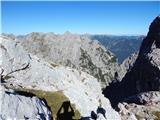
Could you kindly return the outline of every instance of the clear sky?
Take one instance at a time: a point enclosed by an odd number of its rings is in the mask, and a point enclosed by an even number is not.
[[[136,1],[128,2],[130,1],[120,2],[116,1],[110,2],[105,1],[97,2],[90,1],[88,2],[84,1],[74,2],[67,2],[63,1],[59,2],[47,1],[49,2],[39,1],[16,1],[2,1],[1,5],[2,15],[1,24],[2,22],[2,32],[7,33],[12,33],[17,35],[20,34],[26,34],[32,32],[47,32],[64,33],[65,31],[69,31],[75,33],[80,33],[103,34],[112,34],[119,35],[130,34],[128,35],[135,34],[146,34],[148,30],[149,25],[154,18],[160,14],[160,1],[147,1],[140,2]]]

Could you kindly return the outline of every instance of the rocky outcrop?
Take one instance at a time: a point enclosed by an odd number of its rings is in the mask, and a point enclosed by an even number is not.
[[[0,51],[2,52],[0,60],[2,60],[2,63],[0,67],[1,73],[2,84],[3,84],[8,87],[14,89],[19,89],[24,90],[28,89],[33,91],[36,90],[41,90],[51,92],[56,92],[60,91],[68,98],[71,103],[75,104],[76,109],[77,109],[82,117],[91,116],[91,113],[96,112],[98,109],[100,107],[104,109],[106,118],[105,118],[101,113],[100,118],[106,119],[120,119],[120,117],[117,112],[116,112],[111,108],[109,100],[104,97],[101,92],[101,88],[99,83],[98,83],[97,79],[90,75],[79,70],[77,70],[52,63],[47,62],[31,54],[29,54],[25,51],[24,51],[22,46],[17,42],[4,36],[1,36],[1,44]],[[24,108],[24,111],[29,110]],[[54,98],[53,101],[54,103]]]
[[[146,92],[142,93],[132,96],[129,97],[124,100],[124,102],[131,103],[135,103],[141,105],[143,105],[148,104],[154,102],[152,103],[160,102],[160,91],[149,91],[151,92]]]
[[[0,118],[1,120],[10,119],[18,119],[16,120],[23,119],[32,119],[37,120],[42,119],[51,120],[51,113],[43,101],[34,96],[30,96],[20,95],[13,91],[14,90],[7,89],[3,86],[1,86],[0,89],[0,100],[1,104],[0,113]]]
[[[104,93],[110,100],[113,104],[118,104],[119,101],[123,101],[123,99],[134,95],[142,92],[153,91],[159,91],[160,89],[160,17],[158,16],[151,24],[147,36],[143,41],[137,58],[132,68],[127,72],[125,76],[121,82],[112,83],[111,86],[107,87]],[[117,96],[113,96],[114,93]]]
[[[133,96],[130,97],[125,100],[125,102],[121,103],[118,104],[119,112],[123,120],[127,120],[127,119],[129,120],[134,118],[134,119],[136,118],[138,120],[144,119],[159,120],[160,118],[160,92],[158,91],[150,91],[152,92],[147,92],[143,93]]]
[[[130,70],[131,70],[131,69],[133,66],[138,56],[138,53],[137,52],[132,54],[127,58],[125,59],[121,65],[123,69],[124,68],[126,71],[126,72]]]
[[[88,74],[92,75],[98,79],[101,84],[102,88],[106,87],[114,78],[115,72],[117,72],[120,79],[123,75],[123,70],[118,64],[115,56],[109,51],[104,48],[98,41],[94,41],[90,39],[88,35],[82,35],[72,34],[68,32],[64,33],[66,34],[60,35],[52,33],[33,33],[29,34],[26,36],[21,40],[20,41],[24,48],[31,53],[47,61],[53,62],[57,64],[61,64],[62,65],[71,67],[75,69],[81,70],[88,73]]]

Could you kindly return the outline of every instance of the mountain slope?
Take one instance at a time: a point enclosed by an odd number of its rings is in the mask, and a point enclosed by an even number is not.
[[[119,36],[103,35],[93,35],[90,37],[94,40],[95,39],[97,40],[109,50],[113,53],[114,53],[117,58],[118,58],[118,62],[121,63],[128,57],[132,54],[138,51],[140,47],[142,41],[144,37],[145,36]]]
[[[102,88],[103,88],[111,82],[114,78],[115,73],[117,72],[120,78],[124,75],[123,71],[116,61],[116,59],[110,51],[106,50],[103,46],[98,43],[100,42],[90,40],[88,36],[82,35],[72,34],[68,32],[67,32],[63,35],[59,35],[52,33],[32,33],[27,35],[24,39],[20,41],[26,50],[35,55],[47,61],[56,63],[57,64],[62,64],[62,65],[71,67],[86,72],[91,75],[92,75],[98,79],[101,84]]]
[[[63,97],[61,94],[59,101],[53,97],[50,98],[50,102],[53,99],[52,105],[55,101],[58,104],[64,104],[67,102],[61,100],[65,96],[71,103],[75,105],[75,107],[79,112],[82,118],[83,117],[91,117],[91,113],[95,113],[98,109],[100,107],[102,108],[106,111],[105,115],[107,119],[120,119],[120,118],[117,112],[116,112],[111,108],[110,103],[107,98],[104,97],[101,92],[101,88],[99,83],[98,83],[97,79],[86,73],[74,69],[51,63],[46,62],[31,54],[30,54],[23,50],[23,48],[19,43],[12,39],[4,36],[1,36],[1,46],[0,48],[2,52],[2,56],[1,56],[0,60],[2,60],[2,63],[0,67],[1,73],[1,78],[2,84],[10,88],[17,90],[28,92],[28,91],[32,93],[32,92],[36,91],[37,96],[39,96],[37,92],[41,91],[40,95],[42,96],[46,93],[48,96],[50,92],[51,93],[59,92],[63,94]],[[103,115],[99,113],[98,116],[99,116]],[[57,108],[55,109],[61,109],[56,106]],[[58,103],[58,102],[62,102],[63,103]],[[25,107],[24,110],[26,110]],[[104,116],[103,119],[105,119]]]
[[[138,52],[132,54],[127,58],[125,59],[121,65],[123,66],[124,69],[125,67],[126,71],[129,71],[133,66],[138,56]]]

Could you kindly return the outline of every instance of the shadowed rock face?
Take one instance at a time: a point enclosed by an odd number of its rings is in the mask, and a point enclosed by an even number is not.
[[[152,91],[156,91],[160,90],[160,17],[158,16],[151,24],[146,38],[143,40],[138,57],[135,63],[132,68],[128,71],[123,79],[120,83],[113,83],[108,87],[104,90],[104,94],[109,98],[112,103],[112,105],[116,105],[118,102],[123,100],[123,99],[136,94],[143,92]],[[113,96],[113,92],[114,94],[116,96]]]

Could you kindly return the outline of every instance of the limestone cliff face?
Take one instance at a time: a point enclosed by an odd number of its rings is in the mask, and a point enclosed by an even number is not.
[[[152,91],[159,91],[160,89],[160,17],[158,16],[151,24],[147,36],[143,41],[137,58],[133,66],[126,74],[121,83],[112,83],[110,87],[109,87],[103,92],[107,95],[106,96],[110,98],[111,102],[115,103],[122,100],[127,97],[130,96],[143,92]],[[116,96],[112,96],[113,92]]]
[[[65,34],[61,35],[56,34],[52,33],[33,33],[26,35],[22,41],[21,39],[21,43],[24,48],[31,53],[47,61],[53,62],[57,64],[61,64],[62,65],[71,67],[75,69],[81,70],[85,72],[96,77],[101,84],[102,88],[103,88],[111,82],[114,78],[115,72],[117,72],[120,78],[123,76],[123,70],[118,64],[116,60],[116,57],[109,51],[104,48],[98,41],[94,41],[89,38],[89,36],[85,35],[79,35],[66,32]]]

